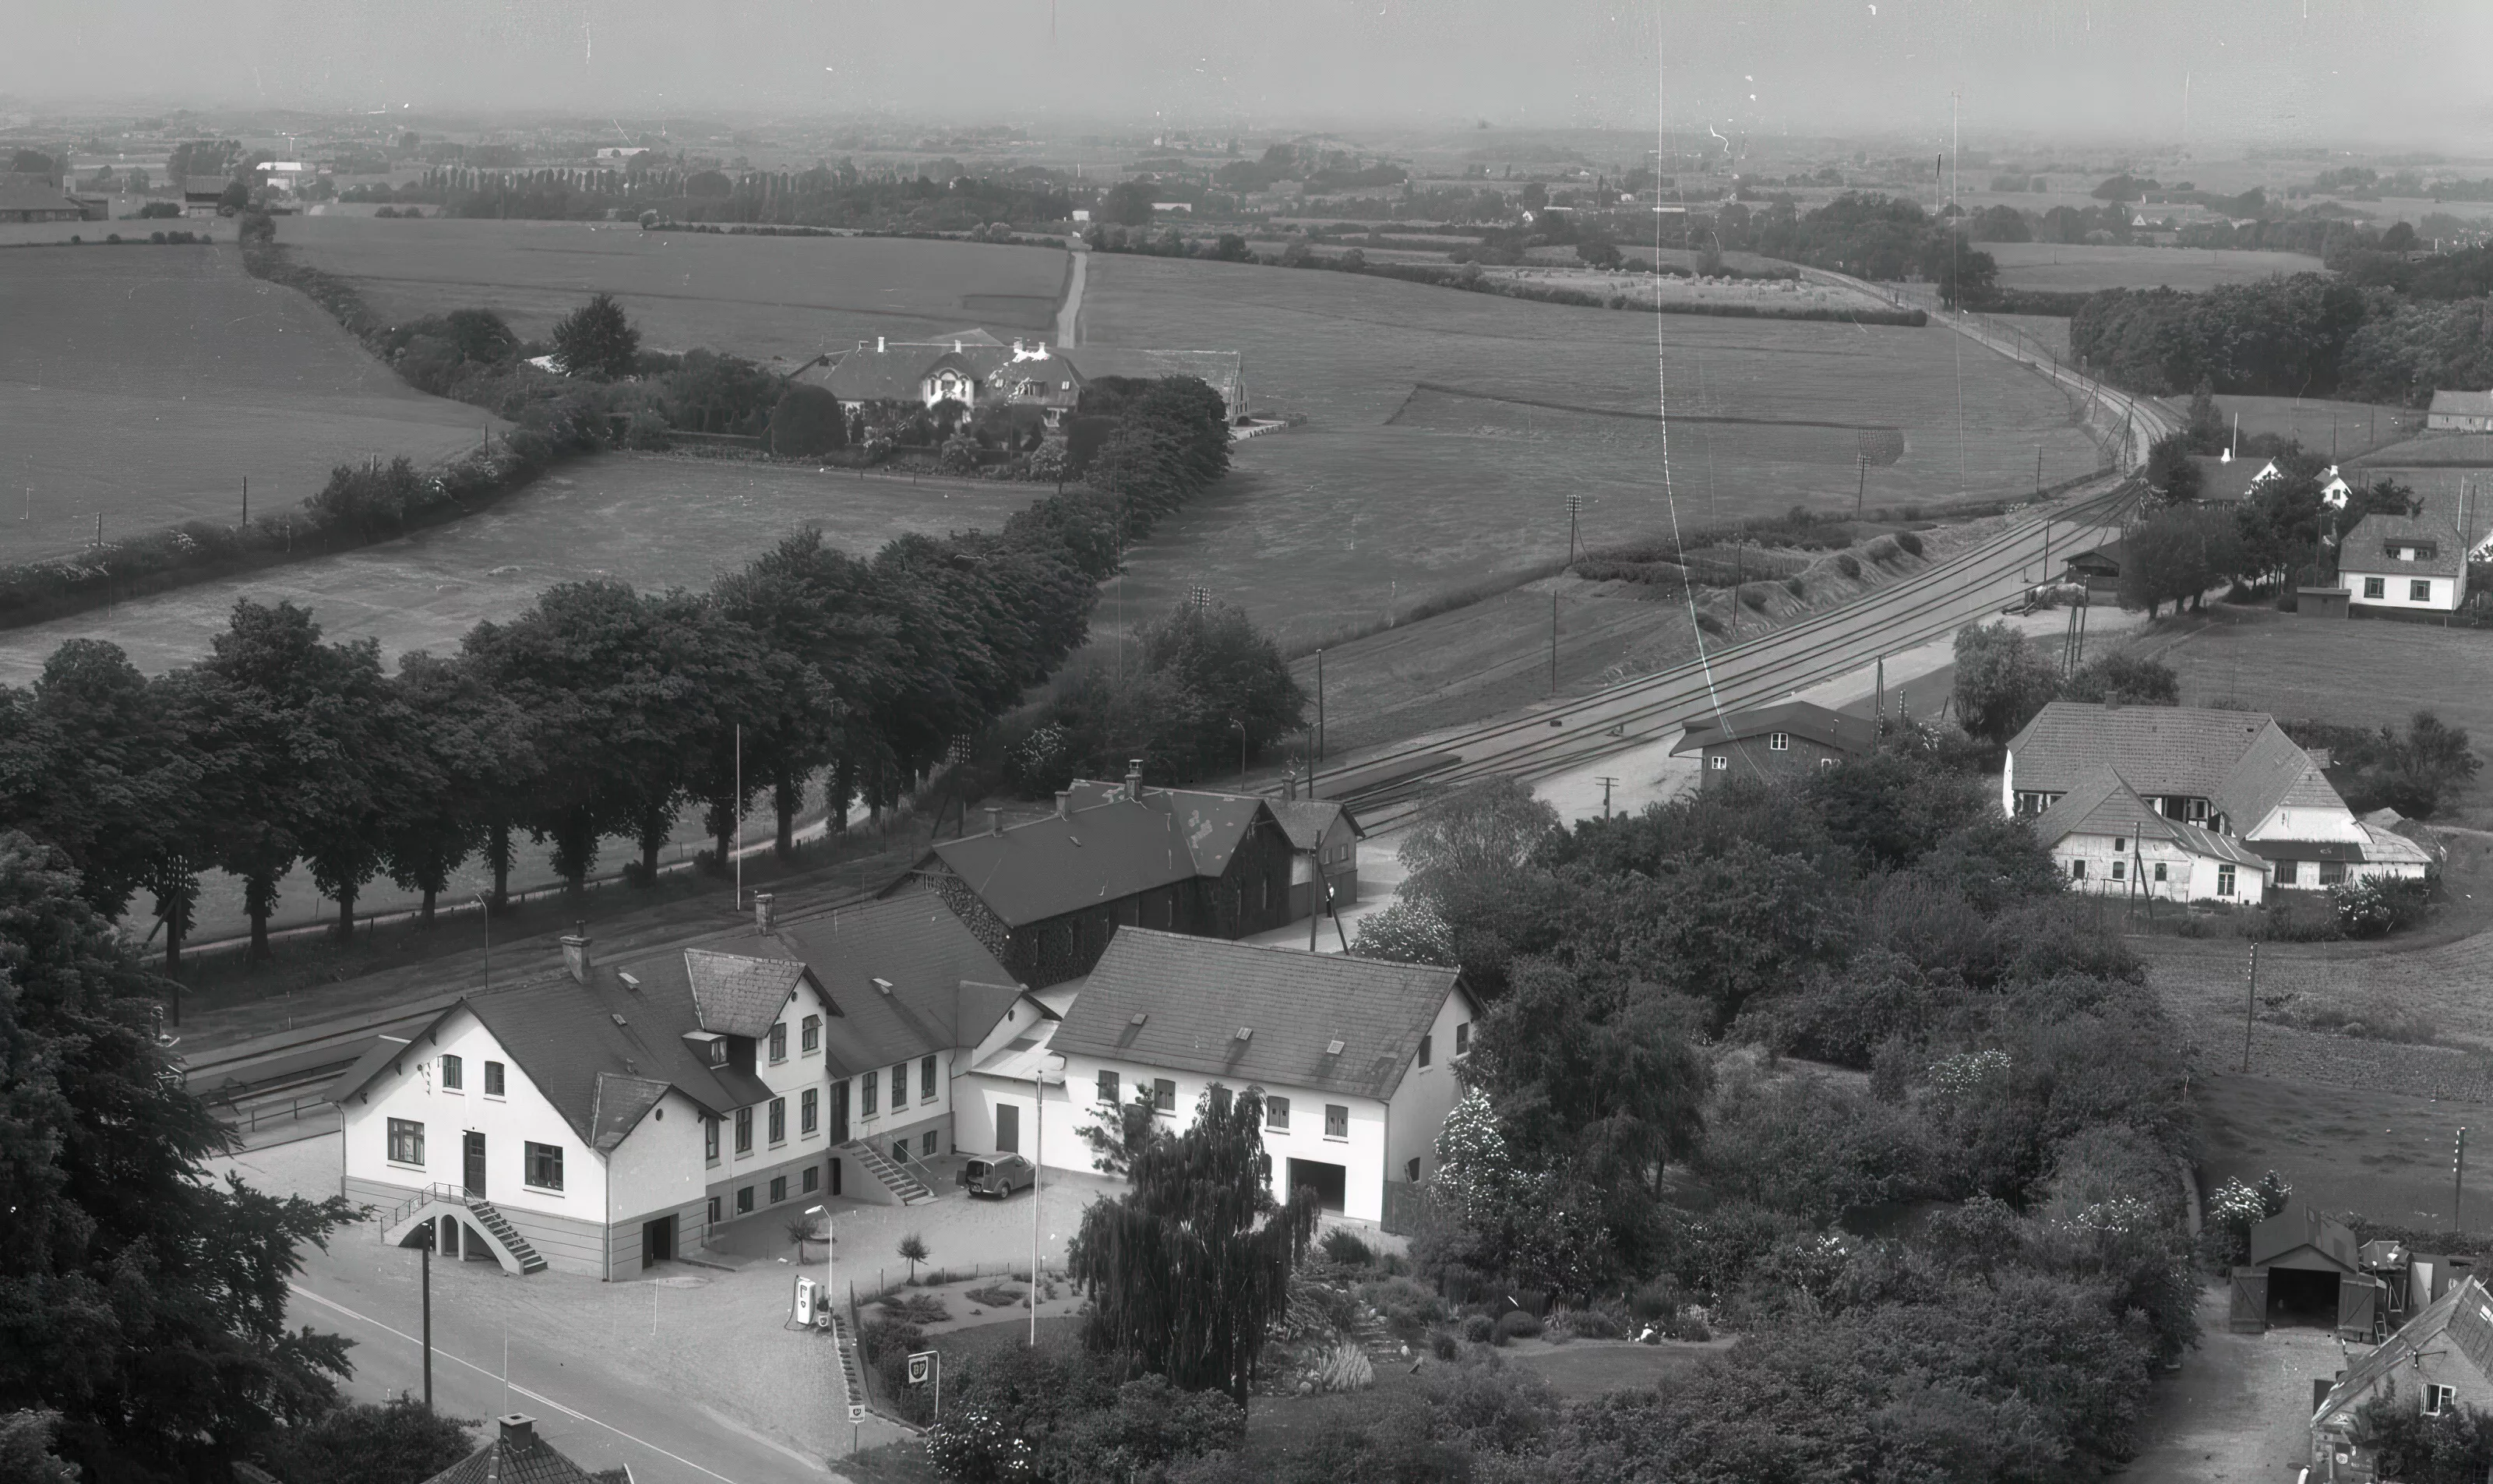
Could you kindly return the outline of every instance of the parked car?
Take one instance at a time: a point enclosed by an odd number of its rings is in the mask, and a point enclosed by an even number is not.
[[[958,1181],[973,1197],[985,1194],[1006,1199],[1017,1189],[1034,1186],[1036,1176],[1035,1168],[1029,1160],[1017,1154],[1005,1154],[992,1159],[971,1159],[965,1163],[958,1175]]]

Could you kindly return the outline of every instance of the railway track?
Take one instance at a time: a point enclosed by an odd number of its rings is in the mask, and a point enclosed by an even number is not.
[[[1913,579],[1765,636],[1715,651],[1698,660],[1517,717],[1363,758],[1357,770],[1379,777],[1379,784],[1335,794],[1353,807],[1371,833],[1393,828],[1449,787],[1495,774],[1534,781],[1661,739],[1705,709],[1753,705],[1855,670],[1885,655],[1927,643],[1993,611],[2020,590],[2049,578],[2046,559],[2055,543],[2086,539],[2119,516],[2130,498],[2121,482],[1932,568]],[[2113,391],[2035,358],[1975,325],[1942,321],[1983,346],[2027,365],[2055,382],[2098,400],[2123,417],[2129,461],[2143,461],[2147,446],[2170,430],[2170,416],[2150,402]],[[1410,770],[1447,753],[1457,759],[1416,774]]]

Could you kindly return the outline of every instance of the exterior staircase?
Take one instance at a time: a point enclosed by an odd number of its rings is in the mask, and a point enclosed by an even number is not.
[[[402,1202],[383,1221],[383,1240],[391,1245],[409,1246],[422,1242],[420,1228],[445,1214],[456,1217],[470,1240],[482,1240],[506,1271],[520,1277],[545,1270],[549,1263],[493,1204],[458,1186],[436,1183]]]
[[[857,1162],[905,1206],[934,1202],[937,1195],[912,1172],[867,1143],[854,1141],[840,1146],[840,1152]]]

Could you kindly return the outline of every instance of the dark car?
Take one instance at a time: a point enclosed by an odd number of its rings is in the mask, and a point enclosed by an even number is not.
[[[972,1159],[967,1161],[959,1172],[958,1183],[973,1196],[985,1195],[1006,1198],[1018,1189],[1035,1185],[1035,1170],[1031,1162],[1018,1154],[1004,1154],[991,1159]]]

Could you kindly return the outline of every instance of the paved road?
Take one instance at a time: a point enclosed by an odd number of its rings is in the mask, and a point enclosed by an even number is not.
[[[1066,298],[1060,307],[1056,326],[1056,341],[1060,347],[1079,346],[1081,300],[1086,286],[1090,250],[1078,233],[1068,234],[1071,264],[1070,275]]]

